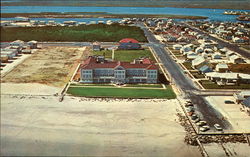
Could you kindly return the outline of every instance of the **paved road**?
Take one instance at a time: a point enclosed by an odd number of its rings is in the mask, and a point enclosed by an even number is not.
[[[212,36],[208,33],[204,32],[197,28],[185,23],[187,26],[201,34],[205,34],[207,36],[212,40],[216,41],[216,42],[224,47],[226,47],[231,50],[236,52],[243,56],[243,57],[250,58],[250,53],[247,51],[240,49],[239,46],[238,46],[234,44],[229,43],[217,38]]]
[[[140,27],[144,30],[145,34],[147,37],[151,47],[155,52],[160,59],[167,70],[169,74],[178,88],[182,90],[185,95],[185,97],[191,99],[192,101],[195,105],[197,109],[202,115],[204,120],[208,121],[208,125],[212,126],[216,123],[220,124],[224,129],[230,127],[230,124],[226,121],[221,119],[223,118],[222,114],[218,112],[208,104],[204,98],[196,93],[200,91],[199,90],[194,84],[192,80],[184,74],[182,69],[180,67],[172,58],[166,50],[164,49],[165,45],[156,40],[156,39],[152,33],[146,28],[144,26],[140,25]]]

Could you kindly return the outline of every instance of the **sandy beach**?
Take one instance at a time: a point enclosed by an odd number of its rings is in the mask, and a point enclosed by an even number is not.
[[[64,102],[59,102],[57,97],[53,96],[47,96],[47,97],[35,95],[31,96],[11,95],[2,95],[1,102],[1,155],[44,155],[48,156],[55,155],[68,155],[73,156],[77,155],[88,156],[155,156],[184,157],[188,156],[197,157],[201,156],[197,147],[189,146],[184,143],[185,130],[179,123],[176,114],[180,108],[177,100],[161,100],[131,101],[125,100],[96,101],[93,99],[84,99],[66,96]]]

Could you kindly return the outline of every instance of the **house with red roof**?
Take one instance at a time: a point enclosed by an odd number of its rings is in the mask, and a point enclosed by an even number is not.
[[[158,81],[158,66],[148,58],[144,58],[135,60],[131,62],[111,61],[105,60],[104,56],[90,56],[81,64],[80,69],[80,82],[83,83],[157,83]]]
[[[127,50],[132,50],[141,49],[141,46],[137,40],[130,38],[125,38],[119,41],[120,45],[119,44],[118,49]]]

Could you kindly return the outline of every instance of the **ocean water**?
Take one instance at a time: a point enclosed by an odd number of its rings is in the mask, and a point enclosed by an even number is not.
[[[1,12],[4,13],[29,13],[50,12],[105,12],[113,14],[171,14],[180,15],[201,16],[205,16],[209,18],[209,20],[216,21],[229,21],[233,22],[238,20],[236,20],[237,15],[223,15],[223,12],[227,9],[220,9],[188,8],[182,8],[164,7],[160,8],[156,7],[85,7],[81,6],[77,7],[73,6],[45,6],[47,7],[41,6],[1,6]],[[237,10],[240,11],[250,11],[250,10]]]

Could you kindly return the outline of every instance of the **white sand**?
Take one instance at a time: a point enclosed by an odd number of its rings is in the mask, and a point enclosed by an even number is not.
[[[225,100],[229,100],[233,101],[236,100],[232,97],[234,96],[208,96],[210,97],[206,97],[206,99],[210,104],[214,108],[220,112],[231,124],[233,128],[233,130],[228,130],[225,132],[238,132],[249,133],[250,131],[250,116],[248,116],[246,112],[239,111],[241,106],[238,104],[225,104],[224,102]]]
[[[1,94],[20,94],[37,95],[52,95],[60,92],[61,88],[49,86],[37,83],[1,83]]]
[[[109,102],[87,101],[80,101],[80,98],[66,97],[63,102],[58,102],[58,97],[49,96],[45,98],[41,96],[27,96],[24,98],[21,96],[2,95],[1,104],[1,155],[72,155],[95,156],[155,156],[174,157],[201,156],[197,147],[189,146],[184,143],[185,130],[180,126],[176,114],[176,109],[180,109],[177,100],[169,100],[161,102],[145,101],[136,102],[116,101]]]

